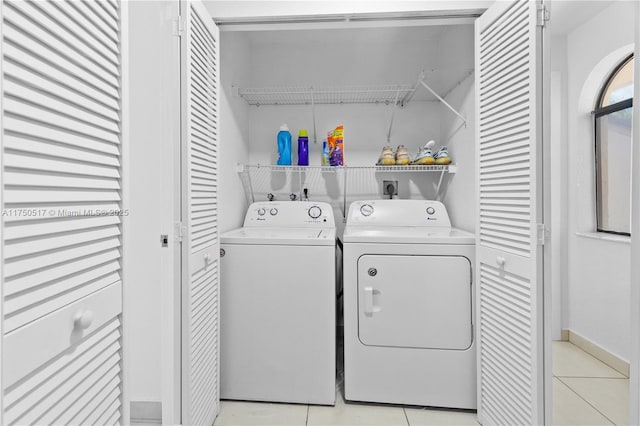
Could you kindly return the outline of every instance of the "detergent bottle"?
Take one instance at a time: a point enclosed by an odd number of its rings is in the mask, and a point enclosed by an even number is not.
[[[277,161],[277,165],[292,165],[291,146],[291,135],[287,125],[283,124],[280,128],[277,137],[277,142],[279,157]]]

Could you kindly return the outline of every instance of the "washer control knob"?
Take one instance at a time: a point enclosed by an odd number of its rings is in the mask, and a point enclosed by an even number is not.
[[[265,215],[266,211],[264,208],[260,208],[257,210],[257,214],[260,216],[261,216]]]
[[[275,216],[278,212],[279,211],[275,208],[273,208],[270,210],[270,214],[273,216]]]
[[[429,215],[433,215],[435,213],[435,209],[432,207],[428,207],[426,210],[427,214]]]
[[[361,214],[364,216],[369,216],[374,213],[374,207],[368,204],[363,204],[360,209]]]
[[[316,206],[311,206],[308,211],[308,215],[313,219],[316,219],[320,217],[322,213],[322,211],[320,207]]]

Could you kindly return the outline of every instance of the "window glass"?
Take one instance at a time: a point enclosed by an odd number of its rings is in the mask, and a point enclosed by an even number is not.
[[[603,231],[630,234],[630,212],[631,138],[632,108],[627,108],[596,118],[596,125],[598,142],[596,155],[599,160],[599,164],[597,176],[599,217],[598,230]]]
[[[598,103],[599,107],[594,111],[595,123],[596,209],[597,227],[598,232],[607,232],[619,234],[630,235],[631,163],[633,97],[633,71],[634,61],[632,56],[621,63],[618,68],[614,71],[605,84]]]
[[[608,106],[633,97],[633,76],[634,60],[633,57],[626,61],[622,67],[618,69],[618,70],[609,81],[607,85],[601,100],[600,107]]]

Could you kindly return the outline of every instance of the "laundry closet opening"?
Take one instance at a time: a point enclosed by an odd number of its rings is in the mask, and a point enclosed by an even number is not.
[[[328,202],[334,207],[339,229],[351,201],[373,198],[438,199],[446,204],[455,226],[473,232],[475,221],[473,204],[475,183],[474,156],[474,35],[471,20],[464,20],[464,24],[353,28],[331,28],[258,31],[225,31],[226,25],[221,26],[221,133],[221,177],[220,200],[225,209],[220,212],[220,229],[224,231],[240,225],[248,202],[269,200],[284,201],[305,199]],[[412,161],[429,140],[435,140],[434,153],[441,147],[447,147],[452,163],[445,171],[417,171],[397,166],[382,170],[374,168],[385,145],[395,150],[404,145]],[[296,170],[273,170],[278,160],[277,133],[284,123],[292,135],[293,166],[297,165],[297,140],[300,130],[306,130],[309,138],[309,167]],[[344,126],[344,168],[323,168],[323,145],[328,133],[340,125]],[[392,195],[385,194],[386,182],[393,183]],[[317,24],[298,24],[296,28],[315,28]],[[427,84],[437,96],[422,85],[420,80]]]
[[[476,219],[474,21],[466,17],[458,23],[447,22],[394,26],[388,23],[358,28],[327,23],[297,23],[293,29],[260,30],[242,31],[221,21],[221,67],[220,224],[222,249],[226,251],[221,270],[222,303],[227,293],[230,298],[242,287],[257,280],[227,281],[240,275],[241,269],[232,269],[244,218],[244,234],[249,235],[248,220],[274,221],[285,214],[287,203],[310,202],[332,207],[340,249],[345,228],[351,216],[359,214],[360,205],[354,210],[354,202],[370,200],[376,215],[390,211],[398,225],[403,224],[403,207],[389,208],[373,201],[387,199],[420,201],[437,200],[438,214],[451,219],[451,226],[467,231],[466,249],[472,252]],[[428,389],[412,393],[412,384],[391,399],[374,391],[361,393],[353,386],[350,400],[428,405],[469,409],[475,408],[475,348],[473,344],[471,271],[472,255],[461,255],[452,248],[442,250],[452,264],[463,265],[457,285],[460,289],[460,333],[465,341],[450,345],[460,373],[460,389],[450,389],[452,395],[433,396]],[[353,318],[353,304],[347,307],[347,293],[353,302],[355,293],[347,291],[347,274],[342,271],[342,250],[336,250],[336,321],[338,385],[342,379],[344,344],[357,342],[353,332],[347,333],[346,317]],[[275,246],[256,257],[255,271],[268,271],[260,281],[269,286],[275,273],[280,287],[305,260],[300,246],[290,256],[272,259]],[[225,382],[225,364],[237,383],[243,383],[224,349],[221,354],[221,397],[232,399],[256,399],[265,371],[253,379],[260,384],[247,391]],[[344,127],[344,164],[335,167],[323,162],[323,143],[338,125]],[[429,251],[401,252],[420,260],[410,264],[414,274],[406,279],[407,289],[424,281],[414,267],[422,264],[426,275],[439,264],[438,247],[431,245]],[[237,321],[233,330],[225,329],[225,314],[231,325],[233,310],[252,303],[226,303],[221,325],[222,342],[238,343],[249,330]],[[432,152],[447,148],[450,162],[411,165],[427,142],[433,141]],[[285,124],[292,137],[291,162],[279,167],[278,133]],[[438,330],[425,334],[418,345],[443,356],[443,340],[449,331]],[[405,148],[409,161],[377,166],[385,146],[395,153],[394,161]],[[376,354],[392,351],[399,356],[413,357],[414,344],[398,349],[384,343],[371,350]],[[300,133],[308,135],[308,165],[299,165],[297,140]],[[294,289],[319,276],[319,255],[305,278],[303,272],[296,277]],[[269,400],[287,402],[283,388],[267,393]],[[248,253],[277,243],[277,239],[247,249]],[[425,205],[418,205],[418,222],[426,220]],[[297,299],[291,299],[278,313],[294,309]],[[307,403],[329,403],[327,397],[308,399]],[[381,280],[393,269],[379,265]],[[254,356],[254,364],[265,362],[245,351],[241,361]],[[381,319],[382,323],[393,324],[395,314]],[[404,295],[398,299],[396,314],[402,310]],[[368,332],[376,334],[380,324],[376,323]],[[273,339],[284,339],[279,329]],[[433,288],[433,295],[440,295],[441,289]],[[291,318],[293,324],[308,320]],[[374,289],[371,296],[380,304]],[[315,304],[306,308],[316,313]],[[295,331],[289,323],[281,326]],[[333,269],[330,261],[324,269]],[[402,361],[388,361],[387,366]]]

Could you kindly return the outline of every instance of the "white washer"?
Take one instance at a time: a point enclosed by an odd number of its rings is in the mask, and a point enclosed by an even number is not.
[[[261,202],[252,204],[247,211],[243,227],[221,235],[221,398],[230,399],[332,405],[335,401],[336,353],[335,320],[336,313],[335,254],[336,232],[332,207],[326,203],[301,201],[297,202]]]
[[[441,202],[417,200],[376,200],[351,203],[343,238],[344,270],[344,306],[345,396],[346,400],[468,409],[476,409],[476,363],[473,320],[474,316],[474,290],[473,269],[475,254],[475,238],[473,234],[452,228],[445,206]]]

